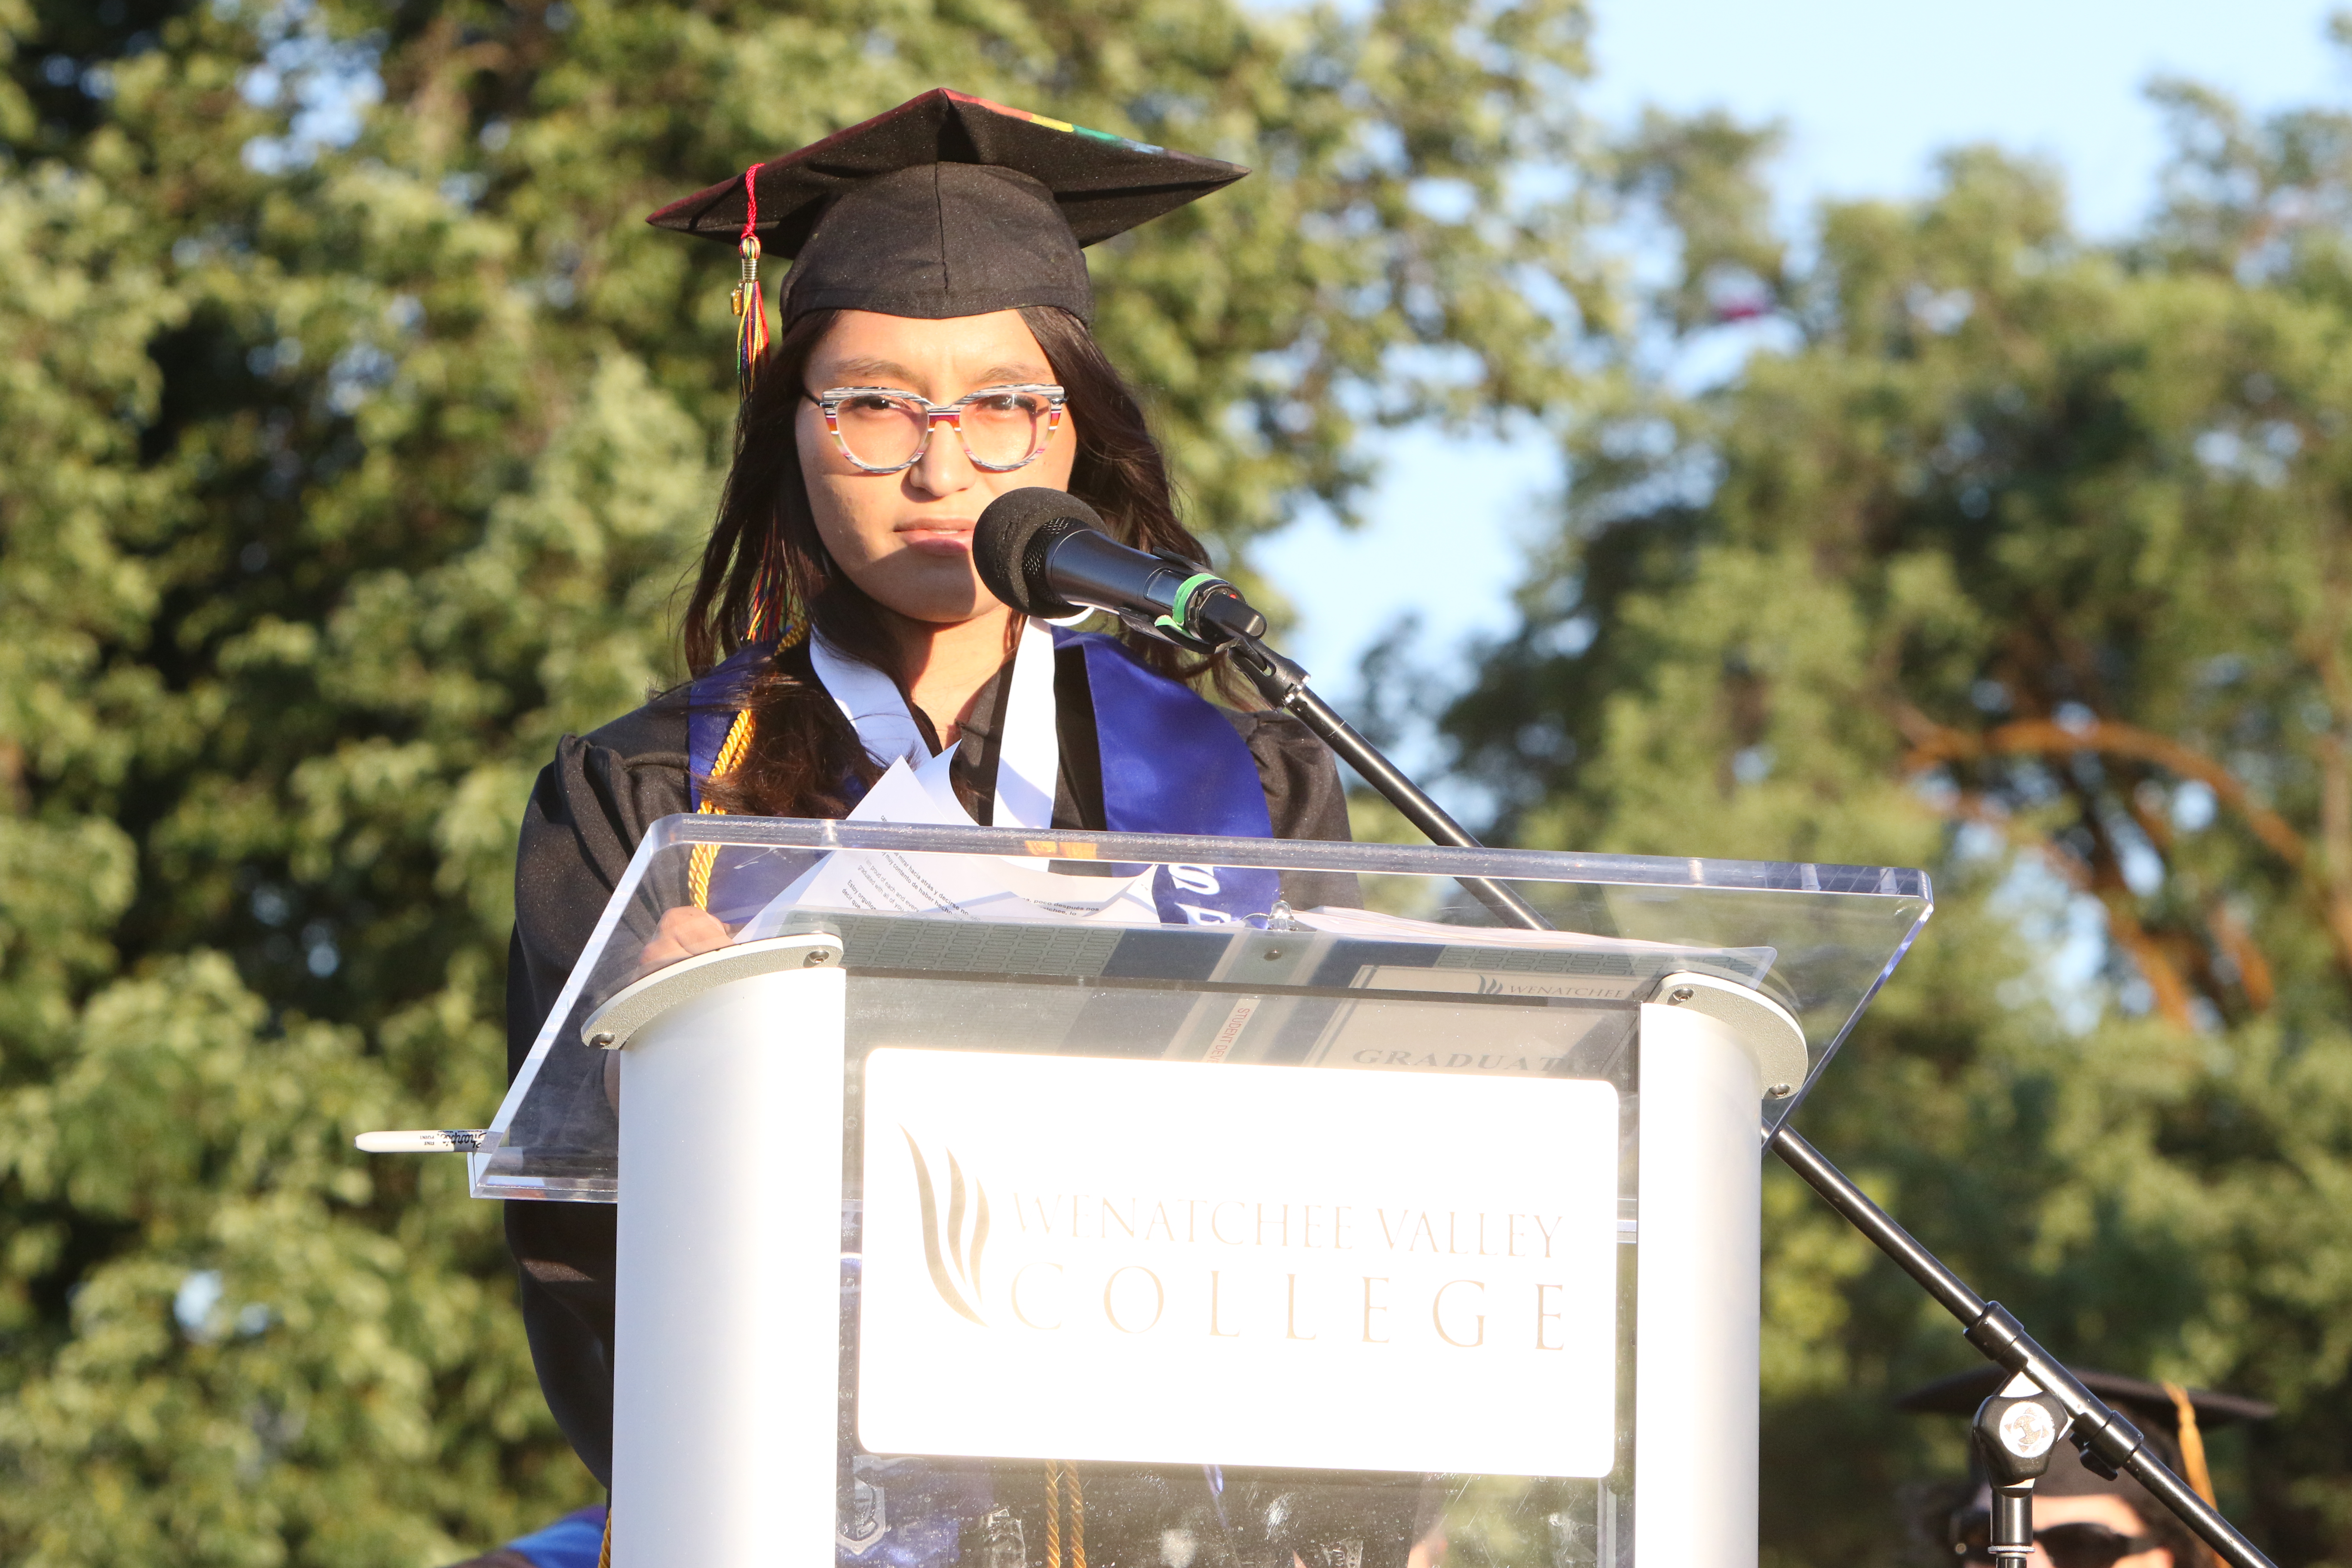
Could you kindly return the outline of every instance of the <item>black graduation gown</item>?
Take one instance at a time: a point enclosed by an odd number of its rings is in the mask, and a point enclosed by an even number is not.
[[[655,819],[688,811],[687,710],[681,697],[672,693],[585,736],[565,736],[537,781],[521,825],[517,873],[517,913],[508,978],[509,1070],[518,1070],[642,837]],[[600,1480],[610,1485],[615,1208],[603,1204],[512,1202],[506,1205],[506,1233],[520,1267],[521,1308],[535,1364],[551,1410],[583,1460]],[[1283,713],[1221,710],[1244,741],[1257,766],[1276,837],[1343,841],[1350,837],[1343,791],[1330,753],[1297,719]],[[1062,757],[1054,826],[1098,831],[1104,823],[1093,714],[1081,651],[1066,647],[1056,657],[1055,692]],[[981,689],[951,768],[959,795],[985,822],[1009,681],[1001,675]],[[1283,895],[1297,909],[1359,902],[1353,877],[1286,872]]]

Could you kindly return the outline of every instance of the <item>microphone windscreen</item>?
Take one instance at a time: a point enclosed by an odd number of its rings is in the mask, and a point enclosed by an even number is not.
[[[1079,607],[1056,596],[1045,581],[1045,557],[1048,545],[1076,529],[1102,530],[1101,518],[1088,504],[1066,492],[1039,486],[1009,491],[986,506],[976,522],[972,543],[974,564],[983,584],[998,599],[1020,614],[1055,617],[1075,614]]]

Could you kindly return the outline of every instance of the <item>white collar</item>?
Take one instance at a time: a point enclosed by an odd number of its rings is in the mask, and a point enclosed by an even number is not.
[[[995,782],[993,825],[1049,828],[1058,780],[1058,736],[1054,689],[1055,654],[1050,626],[1036,618],[1024,620],[1008,677],[1011,683]],[[935,795],[947,796],[946,775],[954,747],[932,757],[896,682],[880,671],[837,650],[818,635],[811,635],[810,656],[815,677],[855,728],[871,758],[884,766],[904,757],[920,776],[936,771],[939,776],[929,782]]]

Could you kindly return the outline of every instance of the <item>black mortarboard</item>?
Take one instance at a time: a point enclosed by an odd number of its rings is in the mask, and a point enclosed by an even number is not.
[[[2178,1405],[2166,1384],[2099,1371],[2074,1368],[2074,1373],[2090,1391],[2119,1408],[2143,1428],[2174,1433],[2179,1425]],[[2011,1374],[1989,1363],[1913,1389],[1896,1398],[1896,1408],[1914,1413],[1938,1413],[1973,1415],[1981,1404],[2007,1383]],[[2276,1414],[2273,1405],[2236,1394],[2184,1389],[2200,1427],[2210,1428],[2236,1422],[2266,1420]]]
[[[1024,305],[1053,305],[1089,320],[1093,298],[1081,250],[1226,185],[1248,172],[1238,166],[1126,140],[938,88],[877,117],[667,205],[647,220],[659,226],[737,245],[755,236],[765,252],[796,258],[782,302],[784,323],[814,309],[850,308],[929,320],[978,314]]]

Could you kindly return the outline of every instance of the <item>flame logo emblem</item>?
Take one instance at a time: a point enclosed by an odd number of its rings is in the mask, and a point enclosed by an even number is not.
[[[936,1190],[928,1162],[911,1132],[901,1125],[914,1165],[926,1261],[930,1277],[944,1304],[976,1325],[988,1326],[977,1309],[982,1296],[982,1262],[990,1231],[990,1212],[987,1193],[979,1183],[968,1183],[951,1150],[947,1151],[948,1198],[943,1226]]]

